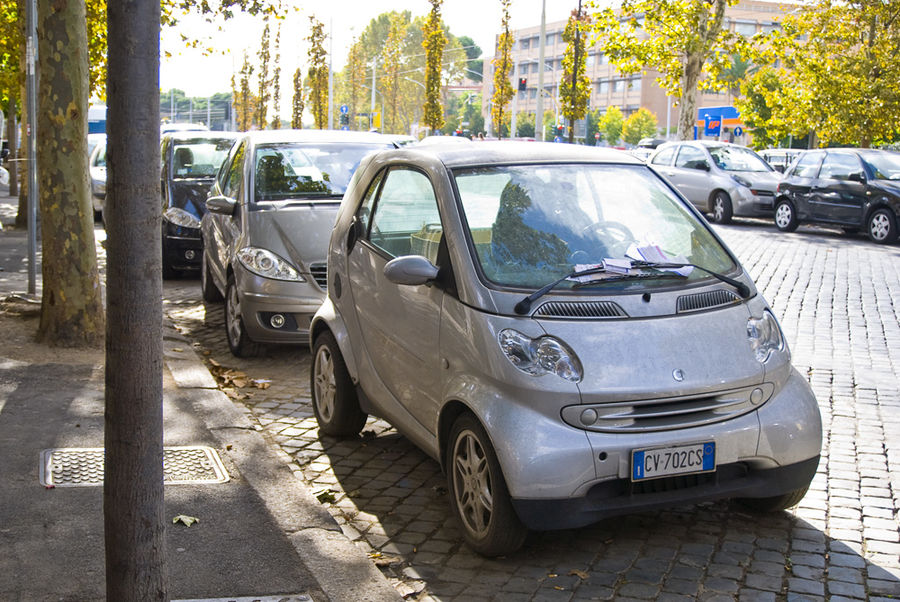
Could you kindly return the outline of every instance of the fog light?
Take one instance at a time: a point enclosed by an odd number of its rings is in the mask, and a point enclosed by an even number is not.
[[[759,388],[755,388],[751,393],[750,400],[753,405],[757,405],[763,401],[764,395],[763,391]]]
[[[196,254],[194,250],[189,250],[185,251],[185,258],[188,260],[192,260],[195,258]]]
[[[285,322],[285,317],[281,314],[274,314],[270,319],[270,325],[274,328],[280,328],[284,326]]]
[[[592,409],[586,409],[581,413],[580,418],[583,425],[588,426],[592,425],[597,421],[598,415],[596,411]]]

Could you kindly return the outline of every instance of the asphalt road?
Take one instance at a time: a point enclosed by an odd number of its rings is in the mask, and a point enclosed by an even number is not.
[[[225,339],[221,305],[203,305],[197,278],[166,282],[164,311],[205,357],[228,393],[245,405],[297,476],[311,484],[350,540],[365,550],[405,597],[418,600],[758,600],[887,599],[900,596],[900,319],[900,246],[878,246],[861,237],[805,226],[793,234],[779,233],[769,221],[747,220],[716,227],[753,277],[781,321],[799,371],[808,377],[821,407],[825,431],[822,461],[810,492],[795,510],[762,517],[748,514],[735,504],[719,502],[646,513],[605,521],[585,529],[532,534],[521,551],[507,558],[485,560],[467,549],[450,511],[444,478],[437,464],[381,420],[370,419],[359,439],[341,442],[318,435],[309,400],[309,353],[302,347],[268,347],[263,357],[241,360],[230,356]]]

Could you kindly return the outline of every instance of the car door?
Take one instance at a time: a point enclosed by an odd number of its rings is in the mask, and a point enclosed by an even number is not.
[[[230,216],[209,212],[210,227],[208,232],[204,232],[204,245],[207,250],[207,256],[211,261],[210,267],[214,273],[216,280],[224,289],[227,271],[233,244],[240,237],[240,218],[242,209],[242,198],[247,185],[244,181],[245,163],[249,143],[245,140],[235,146],[226,162],[227,168],[224,168],[216,185],[219,194],[236,201],[236,212]]]
[[[809,151],[802,154],[791,170],[779,190],[786,190],[789,198],[794,203],[797,215],[801,219],[809,219],[812,215],[810,204],[811,193],[818,176],[820,166],[824,157],[824,151]]]
[[[685,144],[680,146],[674,163],[672,180],[681,193],[699,209],[703,211],[711,211],[710,200],[710,194],[712,187],[712,182],[710,174],[710,162],[707,154],[703,149],[690,145]]]
[[[810,193],[809,204],[813,218],[817,221],[857,226],[862,224],[864,208],[866,201],[866,187],[863,167],[858,157],[853,153],[828,151],[823,161],[817,178]]]
[[[378,383],[361,382],[364,390],[386,413],[401,414],[386,416],[400,426],[416,431],[424,428],[433,435],[440,398],[439,332],[444,293],[440,287],[429,284],[420,286],[400,285],[387,281],[383,269],[392,258],[408,255],[421,255],[438,265],[438,249],[443,233],[433,186],[425,173],[406,167],[393,167],[385,174],[374,204],[365,201],[357,213],[361,236],[348,255],[348,271],[352,298],[364,348],[356,350],[372,365]]]

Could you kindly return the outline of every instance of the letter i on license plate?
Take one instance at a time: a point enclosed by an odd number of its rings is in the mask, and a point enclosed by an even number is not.
[[[715,448],[715,442],[705,442],[696,444],[652,449],[636,450],[632,451],[632,468],[631,481],[637,481],[682,474],[705,472],[714,472],[716,467]]]

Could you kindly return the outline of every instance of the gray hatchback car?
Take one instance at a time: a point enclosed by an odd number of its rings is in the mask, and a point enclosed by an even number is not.
[[[272,130],[247,133],[237,140],[221,167],[206,202],[207,211],[201,221],[203,256],[201,263],[201,287],[204,301],[225,301],[225,328],[230,349],[235,356],[256,355],[262,343],[307,343],[310,320],[325,296],[327,246],[339,204],[354,171],[363,157],[373,151],[394,146],[379,134],[309,130]]]
[[[328,251],[328,296],[312,321],[311,390],[320,432],[333,436],[357,436],[370,413],[382,417],[441,463],[447,474],[450,501],[468,543],[485,556],[511,553],[521,545],[528,530],[573,528],[619,514],[720,498],[738,498],[761,510],[782,510],[800,501],[816,471],[821,447],[821,420],[817,403],[805,379],[790,365],[790,354],[777,320],[745,271],[696,210],[647,165],[622,153],[568,145],[498,142],[466,147],[414,147],[377,153],[362,162],[343,200]]]

